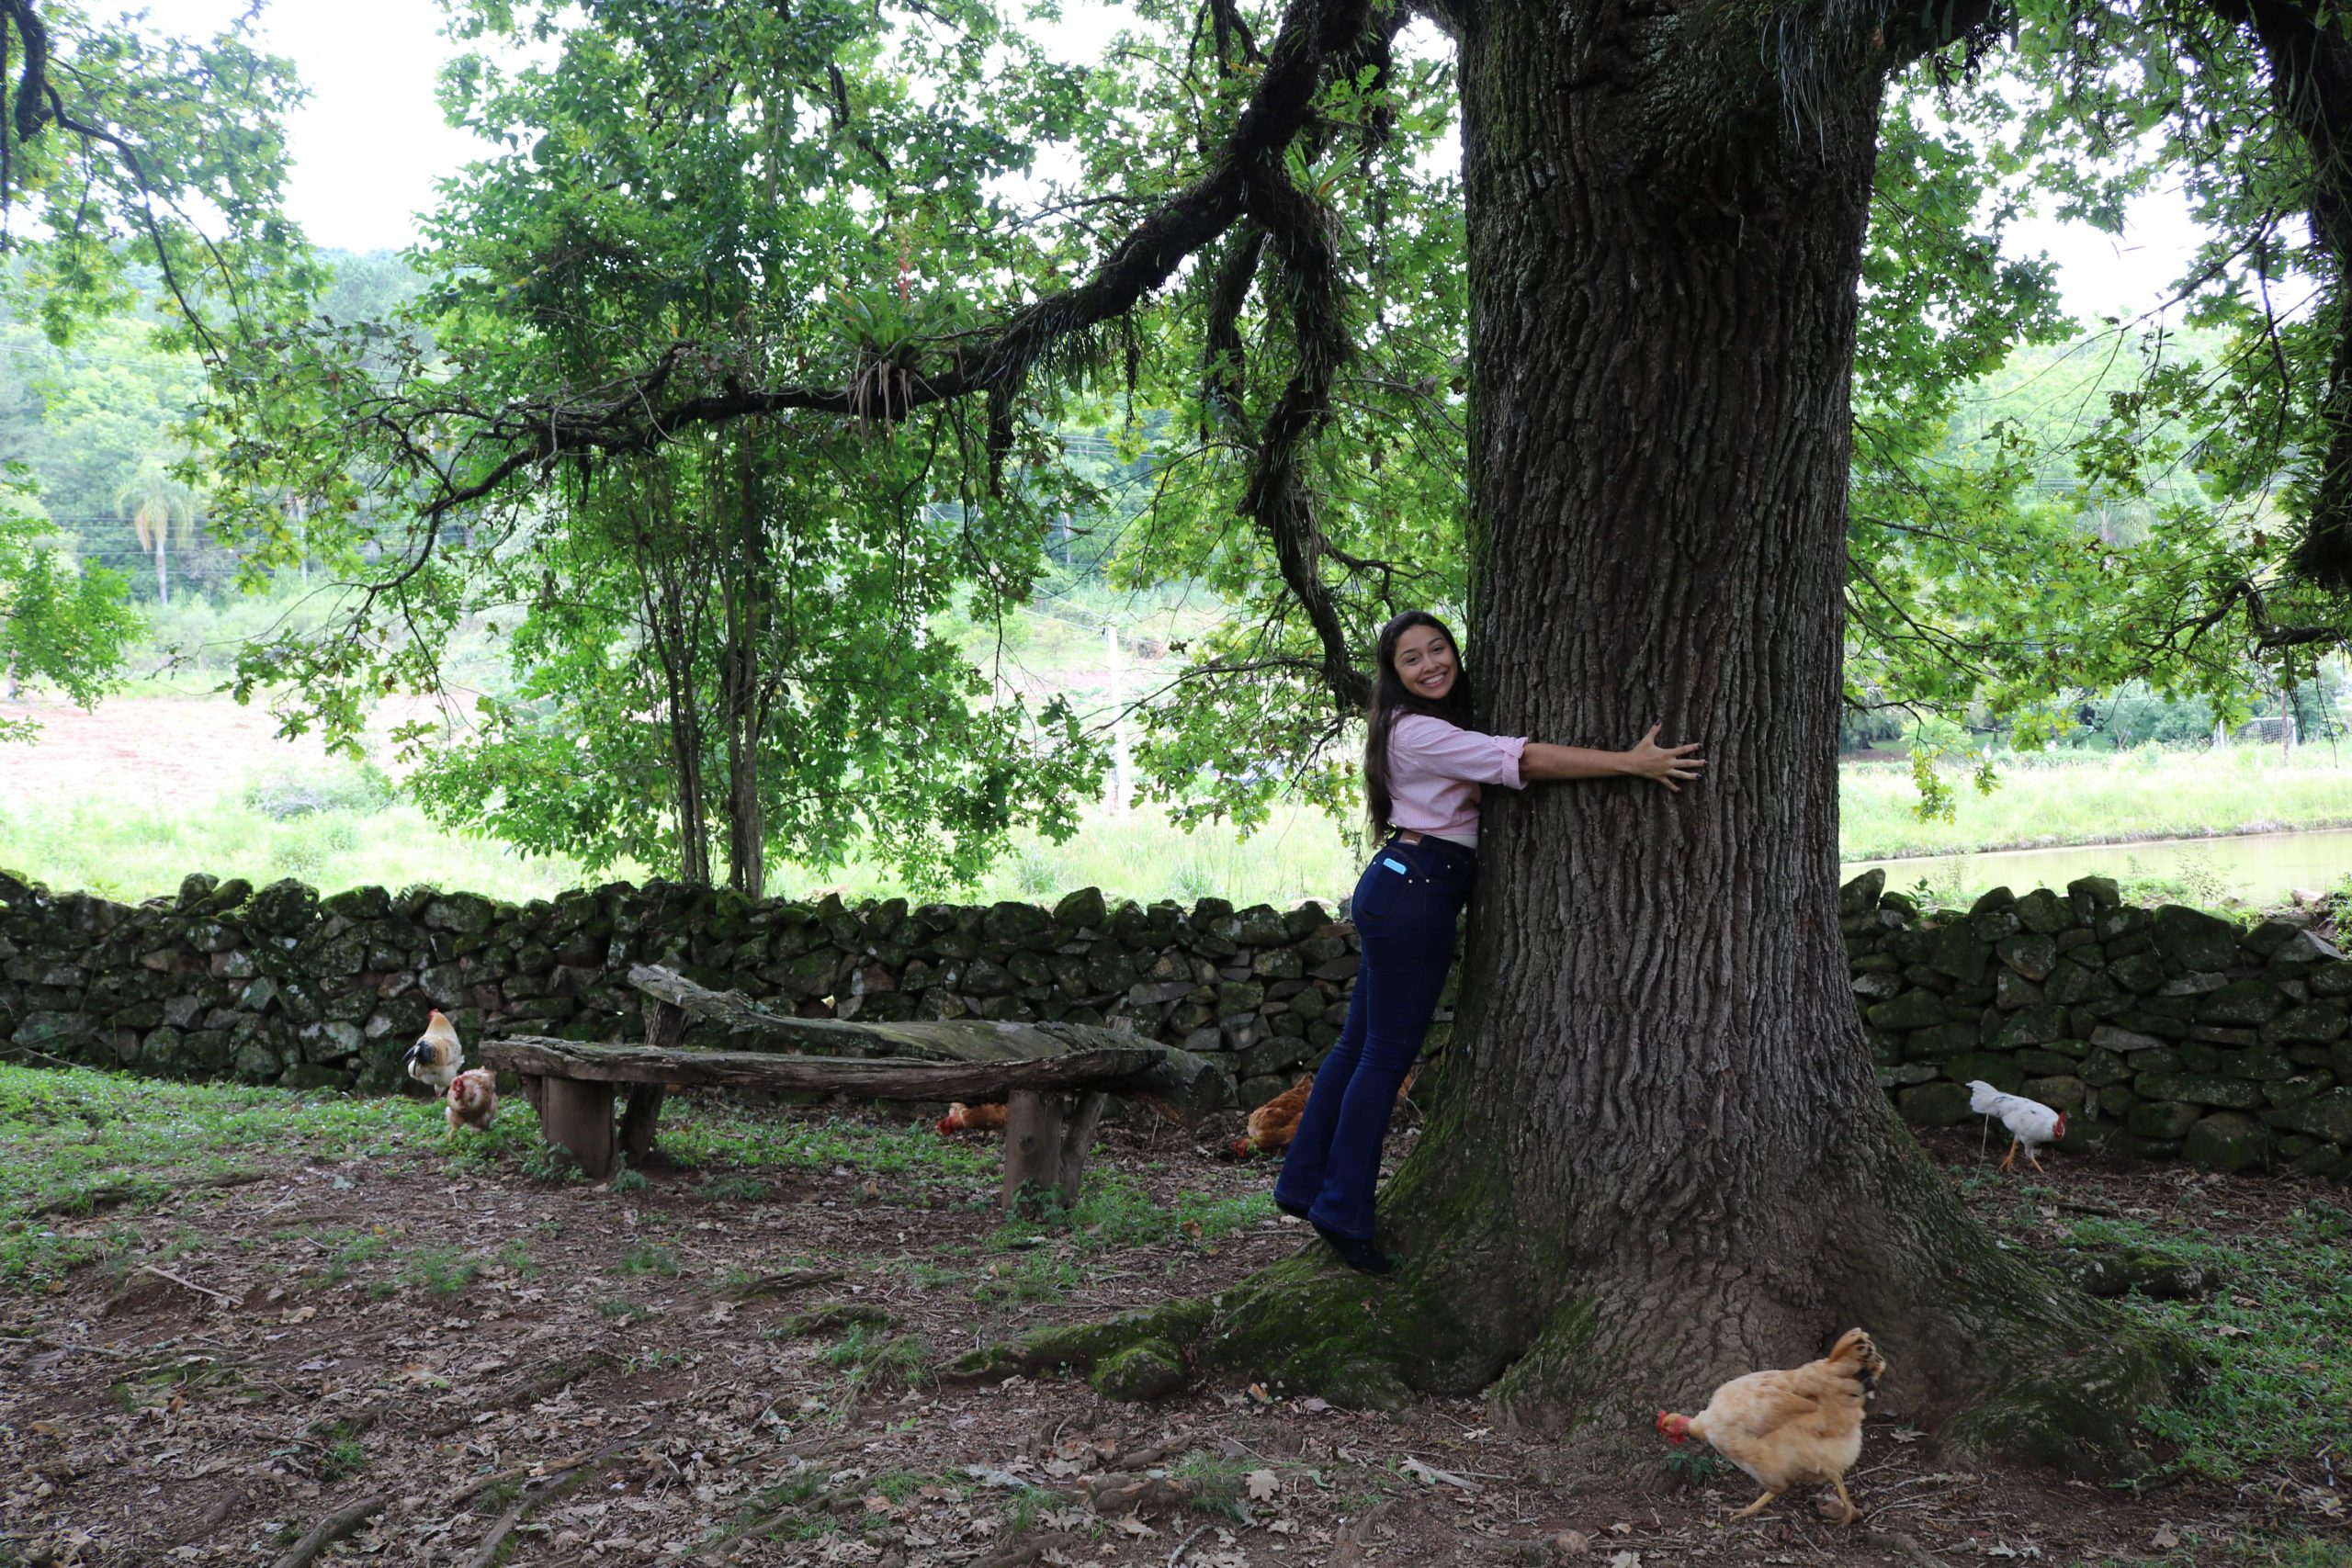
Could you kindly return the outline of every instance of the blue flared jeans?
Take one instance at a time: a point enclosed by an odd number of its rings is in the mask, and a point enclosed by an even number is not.
[[[1374,1200],[1383,1144],[1402,1081],[1419,1055],[1453,961],[1458,919],[1475,880],[1476,852],[1445,840],[1428,837],[1409,845],[1393,838],[1376,852],[1357,883],[1351,910],[1362,942],[1360,964],[1341,1033],[1318,1071],[1274,1189],[1277,1202],[1307,1210],[1314,1224],[1348,1237],[1370,1242],[1374,1230]]]

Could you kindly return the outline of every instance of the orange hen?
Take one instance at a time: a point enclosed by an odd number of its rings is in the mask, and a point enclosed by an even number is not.
[[[1256,1153],[1276,1153],[1286,1149],[1293,1140],[1314,1083],[1312,1076],[1302,1077],[1294,1087],[1252,1111],[1246,1122],[1245,1136],[1232,1140],[1227,1146],[1227,1155],[1238,1160]],[[1416,1072],[1408,1072],[1396,1091],[1399,1103],[1413,1084]]]
[[[1001,1132],[1007,1123],[1007,1106],[1001,1103],[987,1103],[972,1105],[951,1103],[946,1113],[934,1125],[943,1137],[960,1131]]]
[[[1863,1411],[1870,1393],[1888,1366],[1865,1331],[1858,1327],[1845,1332],[1826,1357],[1792,1370],[1758,1371],[1728,1381],[1716,1389],[1704,1411],[1691,1417],[1660,1411],[1657,1428],[1678,1446],[1691,1436],[1699,1436],[1765,1489],[1764,1495],[1733,1517],[1751,1517],[1793,1485],[1827,1483],[1835,1488],[1848,1524],[1860,1517],[1842,1479],[1860,1453]]]

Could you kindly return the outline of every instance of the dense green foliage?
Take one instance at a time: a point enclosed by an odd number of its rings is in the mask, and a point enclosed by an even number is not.
[[[452,639],[488,630],[503,666],[458,728],[406,732],[428,807],[532,850],[660,862],[755,888],[773,858],[819,864],[876,850],[922,880],[969,876],[1022,821],[1060,832],[1100,768],[1099,740],[1064,706],[1033,711],[966,637],[1026,603],[1077,522],[1093,568],[1125,589],[1194,585],[1229,610],[1143,711],[1139,768],[1178,815],[1260,817],[1284,788],[1336,805],[1351,795],[1348,681],[1381,620],[1408,604],[1462,614],[1477,536],[1466,506],[1464,240],[1453,51],[1433,29],[1393,19],[1311,83],[1312,101],[1237,217],[1165,245],[1128,305],[1095,309],[1090,293],[1137,271],[1130,234],[1179,212],[1227,169],[1229,129],[1264,118],[1283,9],[1142,4],[1099,62],[1069,65],[988,5],[765,11],[610,0],[568,8],[481,1],[456,6],[450,115],[509,147],[458,181],[403,278],[378,260],[325,273],[274,213],[282,66],[130,33],[90,90],[146,155],[144,188],[209,194],[230,227],[222,265],[272,280],[265,297],[206,288],[190,229],[145,230],[139,186],[109,142],[49,130],[13,178],[35,197],[78,169],[115,193],[109,222],[45,233],[16,269],[26,319],[114,345],[52,386],[17,388],[53,513],[115,523],[98,558],[164,576],[193,510],[167,486],[195,484],[248,582],[318,568],[351,591],[246,648],[239,691],[277,694],[288,725],[351,742],[383,691],[446,692]],[[2346,630],[2341,604],[2292,569],[2323,502],[2340,266],[2304,213],[2331,188],[2263,45],[2225,6],[2154,11],[2031,6],[1917,63],[1886,98],[1856,362],[1847,696],[1858,712],[1977,714],[2030,744],[2074,731],[2109,693],[2200,726],[2304,686]],[[2182,324],[2067,321],[2045,263],[2004,259],[2001,238],[2037,191],[2097,224],[2160,180],[2181,183],[2213,238],[2180,289]],[[136,428],[187,394],[157,364],[198,353],[209,400],[172,452]],[[61,52],[109,47],[70,10],[43,7]],[[170,70],[202,86],[147,102],[130,88]],[[161,302],[137,296],[139,239],[152,239]],[[1783,58],[1794,114],[1817,67]],[[1142,486],[1114,500],[1102,444]],[[86,324],[134,302],[153,319]]]

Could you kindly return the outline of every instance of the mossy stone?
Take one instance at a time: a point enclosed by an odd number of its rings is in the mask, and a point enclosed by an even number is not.
[[[2104,999],[2116,994],[2114,984],[2103,971],[2069,956],[2053,969],[2045,984],[2045,995],[2050,1002],[2068,1007]]]
[[[2050,1075],[2026,1077],[2018,1092],[2058,1111],[2066,1113],[2071,1122],[2088,1102],[2089,1089],[2080,1078],[2070,1075]]]
[[[2185,906],[2165,905],[2152,912],[2153,927],[2158,950],[2170,962],[2188,970],[2222,970],[2239,962],[2239,933],[2237,928],[2226,920]]]
[[[2085,1058],[2077,1070],[2082,1079],[2095,1087],[2128,1082],[2133,1075],[2133,1070],[2123,1057],[2107,1050],[2094,1048]]]
[[[1920,1030],[1943,1021],[1943,997],[1917,988],[1887,1001],[1881,1001],[1862,1014],[1875,1030]]]
[[[1108,919],[1107,904],[1100,889],[1090,886],[1072,891],[1057,902],[1051,915],[1056,924],[1075,928],[1103,929]]]
[[[1090,1385],[1106,1397],[1130,1403],[1145,1403],[1159,1399],[1182,1390],[1189,1375],[1180,1351],[1167,1342],[1154,1339],[1132,1346],[1102,1360],[1088,1379]]]
[[[1974,1051],[1981,1043],[1980,1029],[1973,1023],[1949,1022],[1914,1032],[1906,1038],[1905,1047],[1906,1058],[1915,1061],[1938,1061]]]
[[[2139,1137],[2156,1140],[2174,1140],[2182,1138],[2203,1118],[2203,1110],[2196,1105],[2170,1100],[2143,1101],[2133,1107],[2124,1120],[2128,1132]]]
[[[2071,905],[2057,894],[2046,888],[2037,888],[2018,898],[2012,910],[2026,931],[2047,935],[2070,928],[2075,923]]]
[[[1952,920],[1936,933],[1926,962],[1932,968],[1966,985],[1983,980],[1994,946],[1976,933],[1965,920]]]
[[[2270,1021],[2287,1003],[2275,985],[2259,979],[2249,979],[2228,984],[2202,997],[2197,1014],[2199,1021],[2225,1025],[2258,1026]]]
[[[2300,1075],[2282,1080],[2264,1082],[2265,1098],[2272,1107],[2286,1107],[2303,1104],[2335,1085],[2334,1073],[2321,1070]]]
[[[2275,1129],[2301,1133],[2338,1145],[2352,1145],[2352,1088],[2338,1087],[2312,1096],[2299,1104],[2270,1109],[2262,1114],[2262,1120]]]
[[[2312,1003],[2290,1009],[2263,1026],[2261,1037],[2265,1044],[2331,1044],[2347,1033],[2347,1014],[2344,1005],[2336,1003]]]
[[[1839,914],[1848,917],[1863,915],[1874,910],[1884,889],[1885,874],[1883,868],[1873,868],[1865,872],[1842,886],[1839,891]]]
[[[1978,1052],[1963,1054],[1942,1062],[1940,1070],[1945,1078],[1964,1085],[1974,1078],[1990,1083],[2003,1093],[2016,1093],[2020,1089],[2025,1076],[2009,1055]]]
[[[2023,1008],[2009,1018],[1996,1033],[1993,1043],[2003,1048],[2050,1044],[2063,1038],[2067,1025],[2067,1010],[2054,1002]]]
[[[2158,990],[2166,977],[2164,964],[2151,953],[2139,953],[2119,960],[2109,965],[2108,972],[2116,984],[2135,994],[2146,994]]]
[[[2204,1117],[2188,1129],[2182,1150],[2187,1159],[2206,1168],[2234,1173],[2262,1160],[2268,1145],[2268,1131],[2262,1123],[2241,1112],[2223,1111]]]
[[[1902,1090],[1896,1097],[1898,1111],[1908,1124],[1919,1127],[1951,1126],[1966,1121],[1973,1114],[1970,1108],[1970,1091],[1962,1082],[1945,1081],[1920,1085]]]
[[[2086,899],[2097,908],[2107,908],[2118,907],[2121,901],[2120,886],[2115,879],[2103,876],[2091,876],[2074,880],[2068,884],[2067,892],[2070,897],[2079,897]]]
[[[2048,977],[2057,963],[2058,948],[2050,934],[2038,933],[2011,936],[1997,945],[1996,951],[2004,965],[2029,980],[2039,982]]]
[[[2141,1073],[2133,1083],[2137,1092],[2151,1100],[2181,1101],[2219,1109],[2256,1110],[2265,1103],[2260,1084],[2211,1074],[2178,1073]]]

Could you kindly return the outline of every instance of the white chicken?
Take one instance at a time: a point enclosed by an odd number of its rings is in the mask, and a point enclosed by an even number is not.
[[[1984,1080],[1972,1080],[1966,1085],[1971,1090],[1971,1111],[1997,1118],[2011,1134],[2013,1142],[1999,1168],[2009,1170],[2020,1147],[2036,1172],[2043,1171],[2034,1154],[2039,1147],[2056,1142],[2065,1134],[2065,1113],[2022,1096],[2003,1092]]]

